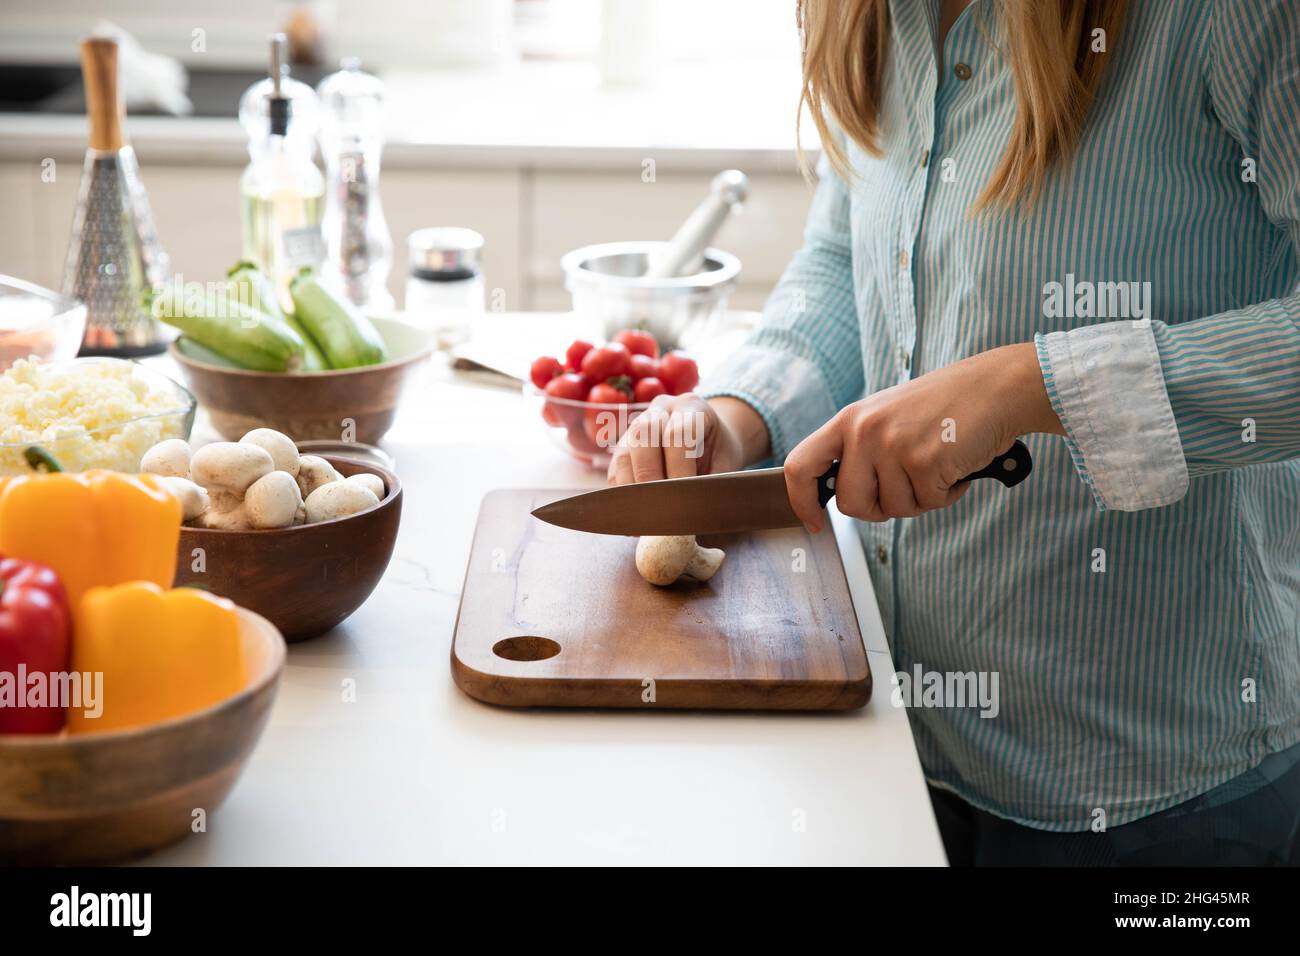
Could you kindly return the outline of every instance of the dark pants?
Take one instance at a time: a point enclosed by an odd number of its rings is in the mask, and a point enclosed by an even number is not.
[[[951,866],[1107,866],[1300,865],[1300,762],[1285,760],[1289,751],[1271,756],[1264,764],[1210,791],[1167,810],[1102,832],[1057,833],[1029,828],[978,809],[948,791],[930,787],[930,796]]]

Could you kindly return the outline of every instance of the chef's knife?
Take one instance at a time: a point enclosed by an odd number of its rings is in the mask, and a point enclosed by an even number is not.
[[[625,535],[719,534],[802,525],[789,503],[782,467],[629,484],[615,486],[561,499],[533,510],[532,515],[553,525],[586,532]],[[993,478],[1010,489],[1025,479],[1033,467],[1027,447],[1020,440],[984,468],[967,476],[963,480]],[[839,467],[838,460],[818,480],[818,498],[823,509],[835,493],[835,481]]]

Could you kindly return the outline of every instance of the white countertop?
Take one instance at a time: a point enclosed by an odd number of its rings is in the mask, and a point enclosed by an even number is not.
[[[452,629],[480,498],[494,487],[594,487],[602,478],[549,444],[542,427],[525,414],[519,394],[456,378],[438,357],[406,396],[397,424],[384,442],[405,484],[402,524],[391,566],[375,593],[348,621],[326,636],[292,645],[270,722],[236,788],[201,832],[141,862],[149,864],[943,864],[945,860],[904,710],[890,706],[890,662],[859,542],[846,518],[834,516],[873,673],[876,691],[866,709],[846,714],[562,711],[497,709],[468,698],[453,684],[449,664]],[[355,703],[343,702],[344,681],[355,681]]]

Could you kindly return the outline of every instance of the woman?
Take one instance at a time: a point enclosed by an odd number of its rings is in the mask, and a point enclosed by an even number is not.
[[[908,711],[952,863],[1295,863],[1300,802],[1300,202],[1300,0],[1208,0],[1173,4],[1094,0],[801,0],[806,99],[825,150],[804,243],[769,300],[760,329],[695,395],[659,400],[618,447],[609,475],[615,483],[738,469],[770,458],[784,462],[791,504],[813,531],[824,526],[813,479],[839,458],[837,506],[858,522],[897,671],[999,674],[997,716],[954,705]],[[986,463],[1023,435],[1035,460],[1033,475],[1017,488],[958,480]],[[705,423],[701,447],[680,447],[688,416]]]

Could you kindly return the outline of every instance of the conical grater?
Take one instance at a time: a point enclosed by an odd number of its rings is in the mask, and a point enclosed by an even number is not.
[[[117,82],[117,43],[109,38],[88,38],[81,43],[81,57],[90,128],[90,135],[63,282],[63,294],[82,300],[87,306],[86,329],[80,354],[136,357],[164,351],[168,338],[161,324],[151,315],[147,293],[170,281],[170,261],[159,242],[133,150],[125,140]]]

